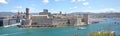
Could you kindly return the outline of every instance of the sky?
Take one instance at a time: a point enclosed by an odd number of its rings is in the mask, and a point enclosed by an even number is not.
[[[48,9],[49,11],[49,12],[53,13],[57,13],[61,11],[64,13],[80,12],[86,12],[99,13],[114,12],[120,12],[120,0],[0,0],[0,12],[19,12],[17,11],[25,12],[25,8],[30,8],[30,12],[33,13],[38,13],[43,11],[43,9]]]

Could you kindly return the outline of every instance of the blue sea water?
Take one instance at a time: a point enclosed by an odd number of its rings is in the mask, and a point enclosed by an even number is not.
[[[45,28],[22,28],[16,27],[18,26],[3,28],[5,27],[0,27],[0,36],[75,36],[73,35],[78,34],[80,36],[89,36],[87,34],[90,32],[94,32],[103,30],[114,31],[115,31],[116,34],[120,34],[120,24],[115,24],[114,22],[118,22],[119,23],[119,21],[112,20],[108,19],[109,20],[105,22],[101,22],[96,24],[91,24],[83,26],[71,26],[59,27]],[[78,30],[78,27],[83,27],[87,29],[82,29]]]

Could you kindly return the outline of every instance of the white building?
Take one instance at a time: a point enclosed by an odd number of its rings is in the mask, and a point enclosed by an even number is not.
[[[17,19],[9,18],[0,18],[0,26],[4,26],[11,25],[17,23]]]

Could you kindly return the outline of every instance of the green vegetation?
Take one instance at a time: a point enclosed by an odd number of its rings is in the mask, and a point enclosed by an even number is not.
[[[115,36],[120,36],[120,34],[119,34]]]
[[[115,33],[114,32],[102,31],[100,32],[91,32],[87,35],[90,36],[115,36]]]
[[[80,36],[77,34],[73,35],[76,36]]]

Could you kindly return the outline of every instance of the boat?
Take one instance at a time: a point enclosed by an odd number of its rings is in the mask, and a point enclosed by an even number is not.
[[[84,27],[79,27],[76,29],[80,30],[87,29]]]

